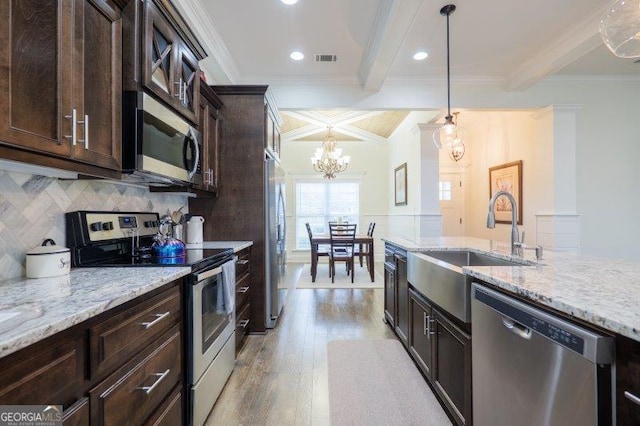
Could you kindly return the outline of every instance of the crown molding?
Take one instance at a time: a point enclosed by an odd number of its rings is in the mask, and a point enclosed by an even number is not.
[[[240,73],[237,65],[225,43],[216,30],[214,24],[202,3],[202,0],[173,0],[173,3],[179,11],[191,25],[191,28],[203,45],[206,51],[210,56],[203,60],[201,65],[211,74],[216,81],[216,84],[236,84],[240,78]]]

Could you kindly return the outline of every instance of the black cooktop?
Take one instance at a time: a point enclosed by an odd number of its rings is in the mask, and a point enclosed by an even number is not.
[[[193,271],[223,263],[231,257],[234,252],[232,248],[209,249],[191,248],[186,248],[184,256],[172,257],[160,257],[154,256],[149,253],[136,256],[125,254],[115,257],[103,259],[94,259],[90,262],[86,262],[77,266],[84,267],[125,267],[129,266],[142,267],[173,266],[191,266]]]

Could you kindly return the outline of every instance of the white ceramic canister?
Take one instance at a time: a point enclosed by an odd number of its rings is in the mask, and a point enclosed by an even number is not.
[[[41,246],[36,247],[30,251],[26,253],[26,274],[27,278],[41,278],[62,276],[70,273],[70,266],[71,262],[69,249],[65,247],[56,245],[52,239],[45,239]]]
[[[191,216],[187,224],[187,244],[194,244],[203,243],[203,228],[204,218],[201,216]]]

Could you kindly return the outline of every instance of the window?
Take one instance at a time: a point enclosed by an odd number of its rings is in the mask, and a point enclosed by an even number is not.
[[[452,196],[452,183],[449,181],[440,181],[439,184],[439,200],[442,201],[450,201]]]
[[[309,223],[314,234],[328,233],[328,221],[340,221],[358,224],[359,216],[359,182],[296,182],[296,249],[310,249],[309,241],[305,223]]]

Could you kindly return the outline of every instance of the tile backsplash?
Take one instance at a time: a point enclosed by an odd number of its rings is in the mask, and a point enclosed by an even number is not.
[[[188,212],[188,198],[184,195],[178,194],[150,193],[148,189],[104,180],[66,180],[0,170],[0,280],[25,276],[25,253],[41,243],[47,238],[51,238],[59,245],[65,245],[65,212],[80,210],[126,211],[150,211],[165,214],[184,206],[182,212]]]

